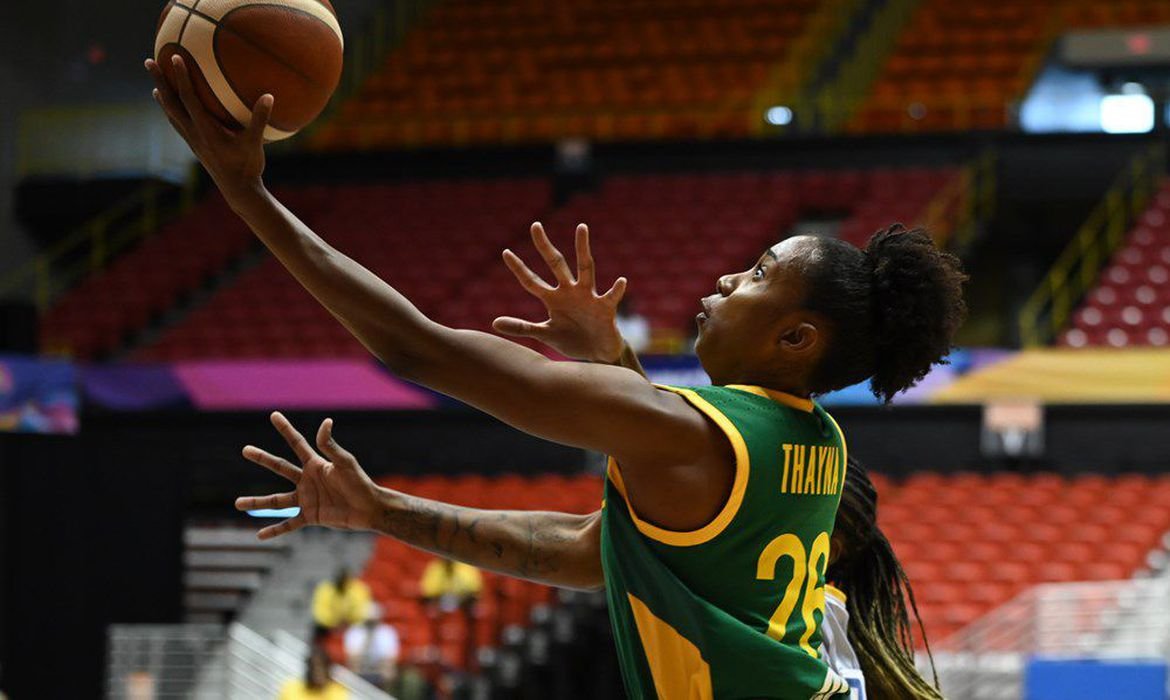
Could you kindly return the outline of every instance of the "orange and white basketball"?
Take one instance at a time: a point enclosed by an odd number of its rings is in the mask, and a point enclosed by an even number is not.
[[[320,115],[338,85],[342,70],[344,41],[340,25],[330,0],[170,0],[162,12],[156,37],[155,57],[169,79],[173,73],[172,56],[178,52],[185,60],[199,99],[225,124],[236,129],[249,122],[253,106],[264,93],[275,96],[274,110],[264,137],[270,141],[287,139]]]

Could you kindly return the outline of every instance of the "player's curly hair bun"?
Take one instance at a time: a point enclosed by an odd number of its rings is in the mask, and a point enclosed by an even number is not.
[[[866,259],[871,269],[871,284],[875,322],[876,357],[871,387],[875,395],[887,403],[896,394],[910,388],[923,378],[933,364],[943,361],[952,348],[953,337],[967,315],[961,287],[966,279],[959,260],[953,255],[939,250],[922,228],[908,230],[898,223],[872,236],[865,250]]]
[[[954,335],[967,315],[961,289],[967,278],[957,257],[938,249],[924,230],[895,224],[873,235],[864,252],[839,239],[823,239],[806,272],[807,284],[805,306],[828,319],[833,337],[811,379],[814,393],[825,393],[869,379],[872,392],[886,404],[897,394],[914,386],[935,363],[943,363],[952,348]]]

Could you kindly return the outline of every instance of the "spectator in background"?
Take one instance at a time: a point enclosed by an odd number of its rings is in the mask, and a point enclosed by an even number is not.
[[[368,586],[362,581],[353,576],[343,567],[338,572],[334,580],[320,582],[314,592],[312,606],[315,629],[314,639],[318,639],[333,630],[364,622],[369,616],[371,596]]]
[[[344,645],[348,667],[381,689],[388,690],[397,675],[397,666],[400,650],[399,636],[394,628],[381,620],[382,612],[379,606],[375,604],[370,606],[370,615],[363,624],[350,626],[344,635]]]
[[[420,591],[423,598],[427,603],[435,605],[442,611],[449,611],[463,607],[468,607],[478,598],[483,586],[482,577],[478,569],[470,565],[444,558],[437,558],[428,563],[420,582]]]
[[[277,700],[348,700],[349,691],[339,683],[332,679],[329,658],[320,646],[314,646],[310,655],[306,661],[306,671],[304,679],[289,680],[282,688]]]
[[[649,348],[651,339],[651,328],[648,320],[637,312],[630,297],[625,295],[619,303],[617,310],[616,323],[621,336],[635,353],[643,353]]]

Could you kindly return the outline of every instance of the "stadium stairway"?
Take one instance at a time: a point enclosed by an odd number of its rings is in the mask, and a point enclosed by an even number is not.
[[[260,588],[239,614],[238,621],[257,633],[272,639],[279,630],[306,641],[310,638],[312,622],[312,597],[316,585],[323,580],[333,578],[341,566],[356,574],[371,557],[374,541],[373,536],[357,533],[344,533],[317,528],[312,528],[290,535],[293,539],[288,556],[268,574]]]

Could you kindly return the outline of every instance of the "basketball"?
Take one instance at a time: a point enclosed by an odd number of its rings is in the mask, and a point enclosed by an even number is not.
[[[155,43],[155,58],[169,79],[173,77],[172,55],[180,54],[186,63],[196,92],[204,105],[225,125],[235,129],[247,124],[256,101],[267,92],[275,97],[274,109],[264,137],[269,141],[287,139],[312,122],[322,112],[339,83],[343,62],[343,36],[337,16],[328,0],[170,0],[160,16]]]

